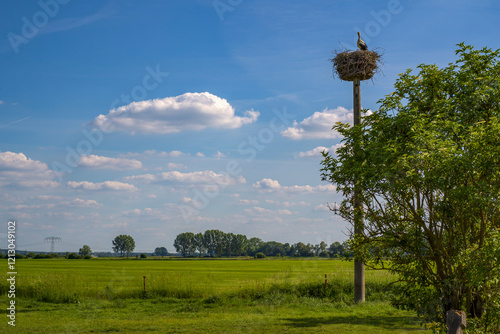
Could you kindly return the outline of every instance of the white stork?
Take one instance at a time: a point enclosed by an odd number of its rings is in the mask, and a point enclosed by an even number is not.
[[[366,43],[362,40],[360,36],[360,32],[357,32],[358,36],[357,45],[360,50],[368,50]]]

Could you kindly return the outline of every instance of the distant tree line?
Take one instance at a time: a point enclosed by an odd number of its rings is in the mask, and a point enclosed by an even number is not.
[[[78,259],[89,259],[93,258],[89,255],[79,255],[73,252],[74,253],[67,252],[64,254],[53,253],[47,254],[49,253],[39,253],[29,252],[26,254],[16,253],[15,256],[16,259],[50,259],[55,258]],[[1,253],[0,254],[0,259],[4,258],[8,258],[6,253],[5,255]]]
[[[308,257],[318,256],[321,257],[335,257],[340,256],[343,252],[344,248],[342,244],[338,242],[334,242],[329,246],[323,241],[316,245],[308,244],[300,242],[290,245],[289,243],[282,243],[274,241],[264,241],[255,237],[248,239],[246,235],[229,233],[218,230],[208,230],[203,233],[199,233],[185,232],[177,235],[174,244],[175,250],[184,257],[191,256],[214,256],[218,257],[225,256],[241,256],[243,255],[254,256],[258,253],[262,253],[268,256],[285,256]]]

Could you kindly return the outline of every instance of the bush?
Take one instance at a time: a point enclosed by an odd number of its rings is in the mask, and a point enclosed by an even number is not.
[[[81,259],[81,257],[77,254],[73,252],[74,253],[69,254],[68,259]]]
[[[33,258],[37,255],[33,252],[29,252],[26,256],[28,257],[26,258]]]
[[[59,255],[56,253],[50,253],[50,256],[53,258],[59,258]]]
[[[260,252],[258,253],[256,253],[254,257],[255,258],[259,259],[264,258],[266,258],[266,255],[264,253]]]
[[[321,252],[319,255],[319,257],[324,257],[329,258],[330,256],[331,255],[327,252]]]
[[[147,255],[145,253],[141,253],[140,256],[140,258],[147,258]]]
[[[27,257],[25,255],[21,254],[15,254],[15,258],[18,259],[24,259]]]
[[[39,254],[41,253],[37,254],[32,258],[35,259],[41,259],[52,258],[52,256],[48,254]]]
[[[90,259],[93,257],[89,255],[85,255],[84,258],[85,259]]]

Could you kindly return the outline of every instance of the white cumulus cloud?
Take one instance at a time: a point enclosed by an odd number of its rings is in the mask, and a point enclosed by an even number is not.
[[[277,180],[273,180],[268,178],[264,178],[260,181],[257,181],[254,185],[254,187],[259,189],[266,190],[270,190],[279,189],[282,187],[281,186]]]
[[[175,133],[187,130],[202,130],[206,128],[213,128],[234,129],[258,120],[259,112],[252,110],[246,111],[243,116],[236,116],[234,108],[224,99],[207,92],[201,93],[186,93],[179,96],[136,102],[110,110],[107,115],[100,115],[94,119],[93,125],[100,128],[106,132],[114,132],[119,131],[132,134],[138,133],[157,134]]]
[[[227,157],[226,154],[223,153],[219,151],[216,151],[218,152],[212,155],[212,156],[217,159],[222,159]]]
[[[134,191],[138,189],[133,185],[126,183],[115,181],[107,181],[99,183],[95,183],[86,181],[77,182],[73,181],[70,181],[66,184],[71,188],[81,190],[85,190],[96,191],[103,190]]]
[[[153,149],[154,150],[147,150],[142,153],[134,152],[130,152],[123,154],[119,155],[122,157],[173,157],[188,156],[189,154],[176,150],[169,152],[161,151],[157,151]]]
[[[353,116],[353,111],[340,106],[335,109],[330,109],[326,108],[321,112],[316,112],[311,116],[305,119],[299,123],[295,121],[292,127],[287,128],[281,132],[282,136],[295,140],[306,139],[330,139],[339,138],[342,136],[336,131],[332,130],[332,128],[337,122],[348,123],[352,124]],[[371,112],[370,110],[367,114],[368,116]]]
[[[291,215],[294,213],[289,210],[285,209],[273,210],[255,206],[253,208],[249,209],[244,209],[243,211],[247,214],[257,216],[266,216],[285,215]]]
[[[327,204],[320,204],[314,207],[314,211],[330,211],[330,209]]]
[[[120,170],[139,169],[142,167],[142,163],[138,160],[134,159],[118,158],[113,158],[101,156],[93,155],[82,155],[80,162],[80,166],[82,166],[94,169],[103,169]]]
[[[47,165],[40,161],[30,159],[22,153],[8,152],[0,152],[0,186],[14,186],[26,188],[53,188],[59,186],[59,182],[54,181],[58,174],[54,171],[49,169]]]
[[[260,181],[258,181],[252,186],[262,192],[278,192],[295,193],[293,194],[302,193],[313,193],[320,192],[335,191],[336,187],[331,184],[327,185],[309,186],[311,185],[298,186],[300,185],[284,186],[280,185],[278,181],[270,179],[265,178]]]
[[[171,170],[178,169],[186,169],[187,167],[186,165],[178,163],[168,163],[167,166],[167,168]]]
[[[228,175],[220,174],[207,170],[205,171],[199,171],[183,173],[178,171],[163,172],[156,174],[148,174],[128,176],[123,179],[126,181],[136,181],[148,183],[174,183],[197,184],[212,184],[229,185],[246,183],[246,180],[241,176],[234,178]]]
[[[296,154],[296,158],[313,157],[319,156],[318,157],[322,156],[322,152],[325,151],[329,152],[334,155],[337,149],[343,146],[343,143],[342,143],[331,146],[332,147],[328,148],[323,146],[319,146],[309,151],[304,152],[300,152]]]

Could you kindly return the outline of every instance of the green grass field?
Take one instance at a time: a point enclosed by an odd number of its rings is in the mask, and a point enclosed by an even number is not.
[[[313,332],[336,333],[426,333],[415,313],[395,309],[387,302],[387,284],[394,280],[386,271],[366,271],[367,304],[357,306],[353,302],[353,263],[336,260],[308,259],[216,259],[128,260],[114,259],[72,260],[61,259],[17,260],[16,295],[16,328],[9,327],[7,316],[0,324],[0,333],[207,333],[309,333]],[[5,276],[0,283],[0,303],[6,308],[9,301],[7,280]],[[325,289],[325,274],[328,274],[328,285]],[[7,268],[6,260],[0,260],[0,264]],[[144,275],[146,279],[146,292],[144,292]]]

